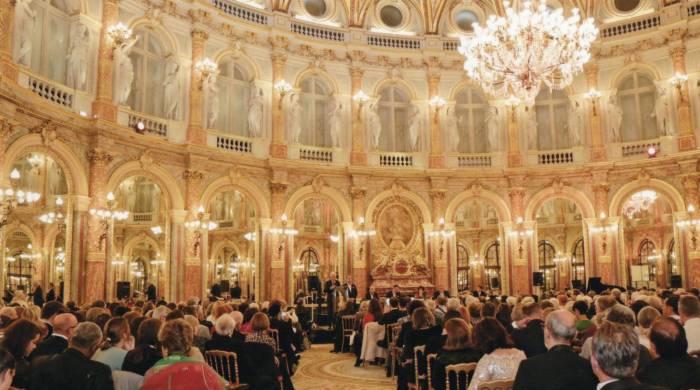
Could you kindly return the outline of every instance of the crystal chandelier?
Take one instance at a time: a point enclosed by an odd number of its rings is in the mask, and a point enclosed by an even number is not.
[[[475,23],[473,37],[462,37],[459,51],[465,58],[464,68],[470,78],[481,84],[485,91],[497,97],[506,98],[512,95],[524,101],[528,104],[532,104],[540,89],[542,83],[553,89],[562,89],[571,83],[574,75],[582,71],[583,66],[590,58],[590,48],[598,33],[592,17],[582,21],[578,9],[574,8],[570,17],[564,17],[562,8],[554,9],[549,8],[544,0],[532,0],[520,2],[516,0],[512,7],[509,1],[504,1],[505,17],[491,16],[483,27]]]
[[[624,205],[623,210],[624,214],[629,218],[633,218],[635,214],[637,214],[643,211],[647,211],[654,203],[658,197],[657,193],[652,190],[644,190],[633,194],[629,199]]]

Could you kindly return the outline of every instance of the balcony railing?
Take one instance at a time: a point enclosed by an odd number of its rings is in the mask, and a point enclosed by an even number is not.
[[[329,163],[333,162],[333,149],[309,147],[304,146],[299,148],[299,159],[302,160],[320,162]]]
[[[292,22],[290,26],[291,31],[298,34],[307,36],[319,39],[341,42],[345,41],[345,33],[341,31],[323,28],[308,25],[296,22]]]
[[[414,167],[414,156],[409,154],[393,153],[391,154],[379,154],[379,166],[396,167]]]
[[[622,157],[628,157],[647,154],[651,147],[655,148],[656,154],[659,154],[661,150],[661,145],[659,141],[638,141],[640,142],[635,142],[623,144],[621,148],[622,153]]]
[[[457,159],[458,167],[492,167],[492,157],[487,154],[480,154],[478,155],[468,155],[458,156]]]
[[[229,2],[224,0],[212,0],[212,4],[219,9],[225,13],[230,15],[247,21],[252,23],[264,25],[268,25],[268,16],[264,14]]]
[[[540,153],[537,154],[538,160],[537,160],[539,165],[549,165],[568,164],[574,162],[574,153],[571,151],[556,151],[558,152]]]
[[[74,104],[74,94],[49,81],[40,79],[29,75],[28,86],[30,90],[44,99],[68,108],[72,109]]]
[[[383,47],[388,48],[396,49],[421,50],[421,41],[418,39],[402,38],[388,37],[384,36],[368,35],[367,38],[367,44],[371,46]]]
[[[647,16],[634,20],[628,20],[612,25],[606,26],[601,29],[601,38],[607,38],[614,37],[628,34],[654,28],[661,25],[661,17],[658,13],[653,15]]]
[[[153,213],[130,213],[131,219],[132,222],[138,224],[149,224],[153,222],[154,217]]]
[[[168,121],[146,116],[142,114],[132,113],[128,113],[128,126],[133,128],[139,130],[139,123],[143,123],[143,132],[146,133],[162,137],[167,138],[168,134]]]
[[[216,148],[239,153],[250,154],[253,152],[253,142],[249,139],[219,134],[216,134]]]

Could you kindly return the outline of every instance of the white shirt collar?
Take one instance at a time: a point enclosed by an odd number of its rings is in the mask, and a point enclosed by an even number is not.
[[[63,335],[55,332],[51,334],[54,336],[56,336],[62,338],[66,340],[68,340],[68,338],[64,335]]]
[[[615,378],[611,378],[613,379],[607,380],[608,381],[598,383],[596,389],[599,390],[600,390],[605,386],[610,383],[612,383],[619,380],[620,379]]]

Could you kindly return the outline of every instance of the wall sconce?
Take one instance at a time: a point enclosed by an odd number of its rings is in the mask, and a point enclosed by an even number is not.
[[[115,210],[115,197],[113,192],[108,192],[106,196],[107,206],[106,208],[92,208],[89,210],[89,214],[102,220],[103,231],[100,237],[100,250],[102,247],[103,242],[107,240],[110,222],[117,221],[123,221],[129,218],[129,211],[123,210]]]
[[[120,46],[126,43],[132,36],[133,32],[128,26],[121,22],[117,22],[117,23],[113,25],[108,27],[106,32],[108,36],[113,43],[115,48]]]
[[[278,104],[278,108],[281,109],[282,107],[282,102],[284,98],[287,94],[293,90],[293,86],[286,81],[287,80],[281,79],[274,84],[274,88],[280,95],[280,99]]]
[[[683,229],[688,228],[691,236],[691,243],[690,247],[693,252],[697,251],[698,247],[697,226],[700,225],[700,220],[695,215],[696,207],[690,203],[687,208],[688,213],[690,216],[690,218],[682,221],[677,221],[676,225],[679,229]]]
[[[273,235],[283,237],[278,248],[279,257],[280,261],[282,258],[282,254],[285,248],[286,238],[294,236],[298,234],[298,230],[293,228],[287,228],[288,218],[286,214],[282,214],[281,218],[280,216],[281,227],[272,228],[268,231]]]
[[[603,95],[600,92],[595,89],[591,88],[585,95],[585,98],[591,102],[594,116],[597,116],[597,103],[598,99]]]
[[[447,103],[445,99],[441,97],[436,95],[437,96],[433,96],[429,102],[429,105],[435,110],[433,119],[434,123],[438,123],[440,109],[444,107]]]
[[[361,119],[361,113],[364,106],[370,99],[370,98],[362,89],[355,94],[352,98],[354,102],[358,103],[359,108],[357,112],[357,120]]]
[[[185,227],[190,230],[195,230],[194,243],[194,254],[198,256],[200,245],[201,247],[203,234],[211,230],[218,228],[218,224],[215,222],[206,220],[203,206],[199,206],[197,210],[197,216],[195,219],[185,222]]]
[[[63,208],[64,202],[61,197],[57,197],[55,201],[55,209],[39,216],[38,219],[43,223],[50,225],[57,222],[59,223],[61,228],[63,225],[63,221],[65,220],[65,216],[63,212]]]
[[[125,264],[125,262],[122,257],[118,254],[116,254],[114,258],[111,262],[112,265],[116,266],[120,266]]]
[[[450,237],[451,237],[455,234],[455,230],[445,229],[445,218],[440,218],[438,223],[441,230],[431,231],[429,234],[430,237],[440,237],[439,250],[439,259],[441,260],[443,259],[444,249],[445,240]]]
[[[150,229],[154,235],[159,235],[163,233],[162,227],[160,226],[154,226]]]
[[[678,94],[679,98],[679,102],[681,103],[685,102],[685,98],[684,94],[682,90],[682,86],[688,81],[688,76],[677,71],[669,80],[670,84],[676,87]]]
[[[212,76],[218,73],[218,67],[217,63],[212,60],[208,58],[203,59],[198,61],[195,65],[195,71],[199,74],[200,78],[200,89],[202,89],[205,82],[209,81]]]
[[[248,241],[256,241],[257,239],[257,233],[255,232],[249,232],[244,234],[244,238]]]
[[[523,219],[520,215],[516,219],[517,228],[509,233],[509,236],[517,240],[518,248],[518,259],[522,259],[524,250],[524,241],[525,237],[530,237],[534,234],[534,230],[530,228],[525,228],[523,225]]]
[[[607,244],[608,234],[609,234],[617,230],[618,226],[615,222],[611,224],[607,223],[607,216],[605,212],[601,212],[599,216],[599,226],[591,227],[589,231],[593,234],[601,234],[601,249],[603,257],[607,254],[607,250],[608,242]]]

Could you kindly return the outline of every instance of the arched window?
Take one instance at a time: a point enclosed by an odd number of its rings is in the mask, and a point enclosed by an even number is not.
[[[488,104],[482,93],[474,88],[466,88],[459,91],[455,96],[456,102],[455,109],[460,140],[456,151],[463,153],[484,153],[489,151],[488,135],[486,132],[485,122],[488,108]]]
[[[577,281],[581,283],[585,283],[585,253],[584,242],[583,238],[579,238],[574,244],[572,252],[571,265],[571,279]]]
[[[19,180],[18,187],[27,190],[39,193],[48,197],[62,195],[66,195],[68,191],[66,178],[62,168],[53,158],[40,153],[31,153],[16,161],[12,168],[18,170],[22,176]]]
[[[565,149],[571,147],[571,142],[567,128],[567,111],[569,100],[566,94],[560,90],[551,90],[547,88],[543,88],[536,99],[535,105],[535,109],[537,124],[537,146],[539,150]]]
[[[125,179],[120,185],[116,194],[117,204],[123,209],[129,212],[129,218],[136,223],[157,223],[160,219],[160,211],[164,208],[162,194],[160,187],[149,178],[142,176],[136,176]]]
[[[5,286],[10,288],[16,291],[19,288],[24,288],[28,293],[32,287],[33,276],[36,272],[33,262],[37,256],[33,250],[30,238],[23,231],[14,231],[8,238],[5,244],[6,251],[4,257],[7,269]]]
[[[148,271],[148,267],[146,266],[146,262],[142,257],[138,257],[131,263],[131,267],[130,272],[134,291],[139,291],[145,293],[146,287],[147,282],[149,278]]]
[[[555,274],[554,276],[555,266],[554,259],[556,255],[556,251],[552,244],[545,240],[541,240],[538,245],[539,267],[540,271],[544,273],[544,284],[541,288],[545,291],[555,288]]]
[[[213,124],[208,127],[221,131],[241,136],[250,136],[248,126],[248,104],[250,95],[251,83],[251,77],[243,66],[242,66],[233,59],[227,58],[219,63],[219,74],[217,78],[218,93],[219,99],[218,114]]]
[[[647,75],[638,71],[633,71],[630,75],[626,76],[618,85],[618,103],[623,113],[620,133],[623,142],[637,141],[658,138],[658,132],[655,118],[651,117],[654,113],[655,99],[656,89],[653,80]]]
[[[134,79],[127,103],[134,111],[162,117],[164,116],[164,88],[166,57],[171,54],[156,35],[151,31],[142,28],[135,31],[138,40],[129,54],[134,70]]]
[[[307,77],[301,83],[301,89],[300,102],[302,106],[302,130],[300,140],[301,144],[325,147],[331,146],[328,116],[328,104],[331,97],[330,90],[324,81],[317,77]]]
[[[294,268],[294,274],[296,282],[296,290],[302,290],[307,293],[310,291],[310,288],[314,288],[319,286],[309,286],[309,277],[312,276],[318,277],[319,265],[319,260],[318,255],[312,247],[308,247],[303,250]]]
[[[498,239],[490,244],[486,250],[485,255],[485,273],[488,280],[486,284],[492,289],[496,289],[500,288],[500,253],[499,248],[500,244]]]
[[[667,265],[667,273],[669,276],[669,286],[671,283],[671,277],[678,274],[678,271],[676,263],[675,246],[675,239],[671,239],[668,246],[667,257],[666,255]]]
[[[463,291],[469,289],[469,256],[467,248],[461,244],[457,244],[457,283],[458,291]]]
[[[397,85],[390,85],[383,88],[379,94],[378,111],[380,118],[382,131],[379,142],[379,149],[384,151],[403,152],[411,152],[408,128],[409,122],[408,118],[411,113],[413,108],[411,104],[409,95],[404,89]]]
[[[639,245],[638,256],[638,264],[640,265],[649,264],[649,256],[653,255],[656,251],[655,244],[650,240],[645,238],[641,241]]]
[[[30,6],[36,17],[32,27],[31,23],[23,28],[29,28],[31,36],[31,57],[24,60],[17,58],[19,62],[29,66],[38,73],[48,78],[63,84],[67,84],[67,75],[70,61],[69,57],[71,46],[78,45],[85,48],[86,55],[89,41],[89,33],[87,27],[78,19],[70,16],[79,11],[74,5],[78,2],[72,2],[57,0],[33,0]],[[71,87],[84,90],[86,86],[71,83]],[[16,50],[22,50],[18,46]]]
[[[241,192],[234,190],[219,193],[210,201],[210,218],[215,221],[218,221],[221,228],[243,228],[252,227],[254,223],[255,211],[247,201],[246,197]]]

